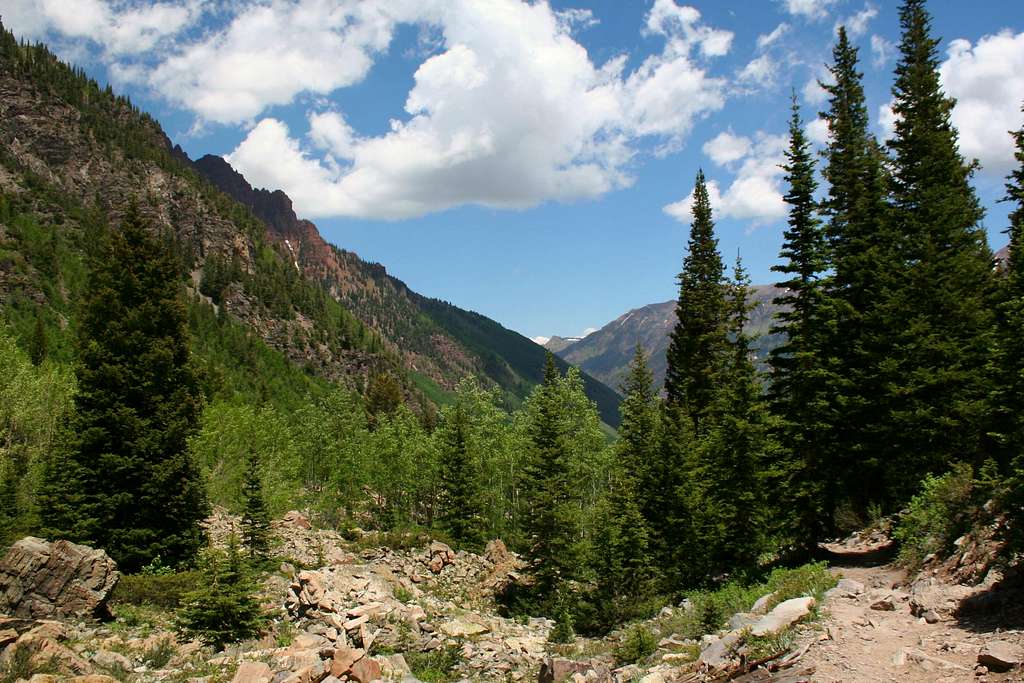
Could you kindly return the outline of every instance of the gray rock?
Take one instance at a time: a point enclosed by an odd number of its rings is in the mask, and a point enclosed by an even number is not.
[[[760,619],[751,629],[751,634],[755,636],[761,636],[777,634],[808,616],[815,604],[815,599],[809,596],[787,600],[779,604],[768,614]]]
[[[119,653],[105,650],[100,650],[92,657],[92,661],[96,666],[109,671],[119,671],[128,672],[132,670],[132,663],[127,657]]]
[[[51,543],[35,537],[26,537],[15,543],[0,561],[0,611],[21,617],[40,618],[104,618],[108,616],[107,600],[119,577],[115,562],[104,552],[63,540]]]
[[[991,671],[1004,672],[1014,667],[1024,663],[1024,656],[1020,647],[1005,641],[992,641],[987,643],[978,656],[978,663],[985,666]]]
[[[736,667],[738,663],[734,658],[735,649],[741,639],[741,632],[733,631],[719,638],[712,640],[699,656],[698,661],[700,668],[706,671],[726,672]]]
[[[845,595],[855,596],[863,594],[865,591],[865,586],[860,582],[847,578],[843,578],[838,581],[836,588]]]
[[[750,613],[760,615],[765,614],[768,610],[768,604],[775,595],[774,592],[762,596],[756,600],[750,610]]]
[[[737,613],[730,618],[728,623],[730,630],[740,630],[748,626],[751,626],[759,621],[758,615],[753,614],[743,613]]]

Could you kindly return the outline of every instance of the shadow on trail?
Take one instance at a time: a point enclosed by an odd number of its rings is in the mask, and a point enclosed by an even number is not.
[[[847,548],[834,544],[819,544],[815,559],[821,561],[826,561],[830,566],[843,567],[873,567],[885,565],[893,561],[897,553],[896,543],[891,543],[868,547],[857,547]]]
[[[1014,568],[1007,571],[1003,579],[994,583],[990,588],[976,593],[962,600],[954,613],[955,618],[961,628],[978,633],[992,633],[998,630],[1024,629],[1024,569]]]

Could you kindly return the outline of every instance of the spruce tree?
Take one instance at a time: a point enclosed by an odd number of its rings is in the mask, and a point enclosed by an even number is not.
[[[52,457],[41,508],[47,534],[91,543],[106,550],[124,571],[135,571],[158,558],[171,565],[190,560],[202,544],[201,522],[208,510],[203,481],[187,449],[187,439],[196,429],[202,403],[199,381],[189,359],[189,343],[178,263],[151,234],[145,221],[133,207],[125,217],[120,231],[111,231],[92,267],[79,321],[76,372],[79,386],[71,426],[74,441],[68,454]],[[81,503],[70,507],[64,497],[74,490]]]
[[[652,465],[658,456],[659,420],[658,403],[653,387],[653,379],[642,348],[638,343],[622,391],[625,398],[620,405],[621,422],[614,464],[598,533],[596,559],[598,604],[602,606],[607,627],[639,614],[630,609],[652,591],[655,576],[650,545],[650,533],[646,516],[653,512],[641,510],[642,501],[641,492],[652,486]]]
[[[826,343],[832,359],[833,417],[829,430],[834,448],[830,455],[831,487],[841,480],[845,496],[862,513],[881,493],[880,483],[884,480],[882,433],[890,417],[884,387],[895,381],[891,361],[894,356],[891,326],[895,309],[893,300],[905,272],[897,251],[899,240],[889,216],[887,196],[889,182],[884,165],[884,155],[869,130],[869,120],[856,48],[850,43],[845,28],[840,26],[829,69],[833,82],[822,84],[829,96],[829,108],[820,114],[829,126],[829,138],[824,154],[823,174],[829,190],[822,204],[831,277],[825,280],[827,304],[823,309],[831,333]],[[824,497],[826,524],[840,496],[837,491]]]
[[[33,331],[29,344],[29,355],[33,365],[40,366],[49,354],[49,345],[44,322],[41,313],[37,312],[34,320]]]
[[[526,540],[526,556],[530,564],[539,606],[550,611],[558,601],[565,601],[566,582],[579,575],[582,563],[580,512],[576,482],[572,481],[568,446],[564,440],[559,392],[560,377],[552,354],[547,352],[543,381],[530,398],[531,412],[527,429],[530,449],[524,468],[521,489],[526,500],[523,518],[523,529]]]
[[[779,464],[786,504],[779,506],[791,515],[788,525],[802,548],[811,548],[830,525],[834,510],[838,475],[832,468],[832,411],[828,324],[829,316],[824,277],[827,256],[825,238],[817,213],[815,168],[810,144],[805,135],[795,94],[789,128],[790,140],[783,169],[788,187],[784,199],[789,206],[788,226],[780,254],[781,263],[771,269],[788,277],[776,285],[784,292],[773,301],[781,308],[770,331],[785,334],[785,341],[769,354],[772,369],[770,395],[773,412],[780,420],[778,427],[786,456]]]
[[[183,606],[177,616],[177,628],[186,638],[199,640],[217,650],[223,649],[225,645],[258,636],[267,621],[257,598],[255,583],[243,563],[236,535],[229,536],[227,551],[208,550],[203,558],[202,569],[204,580],[196,589],[183,595]]]
[[[463,403],[460,399],[445,415],[442,427],[441,462],[441,505],[440,524],[456,543],[471,550],[478,550],[485,542],[484,533],[483,494],[477,465],[470,450],[469,439],[470,421]]]
[[[690,563],[702,566],[705,575],[753,570],[764,547],[765,514],[761,494],[762,486],[761,473],[769,442],[763,393],[751,358],[750,339],[743,331],[749,317],[749,280],[738,258],[727,307],[729,318],[730,350],[715,396],[715,422],[694,450],[690,462],[688,502],[691,510],[694,547],[702,549],[703,553],[691,555]]]
[[[241,522],[242,530],[242,541],[248,551],[251,560],[264,560],[269,556],[270,542],[270,517],[265,500],[262,476],[262,465],[258,452],[254,450],[250,455],[242,487],[244,506]]]
[[[714,398],[716,382],[726,350],[725,330],[726,314],[724,270],[714,232],[711,207],[703,172],[699,170],[693,192],[692,221],[687,253],[682,270],[678,277],[679,293],[676,309],[677,321],[672,331],[668,351],[665,387],[668,403],[684,410],[699,431],[701,421],[706,417]]]
[[[890,495],[898,501],[911,495],[923,473],[941,471],[957,460],[971,461],[980,457],[986,412],[987,379],[986,374],[993,319],[989,303],[992,287],[992,256],[979,222],[984,215],[969,181],[974,165],[965,163],[958,150],[957,133],[949,120],[954,102],[944,94],[939,83],[937,40],[931,37],[931,21],[923,0],[905,0],[900,11],[902,36],[894,89],[895,134],[889,145],[894,157],[893,193],[894,217],[901,236],[899,245],[906,274],[889,322],[898,343],[894,359],[900,384],[890,387],[891,417],[885,424],[880,442],[889,458]]]

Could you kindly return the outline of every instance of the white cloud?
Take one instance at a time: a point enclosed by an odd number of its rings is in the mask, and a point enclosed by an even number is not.
[[[550,340],[550,336],[536,336],[531,338],[531,341],[542,346],[546,344]]]
[[[897,117],[893,109],[893,102],[890,98],[890,101],[879,106],[878,111],[878,122],[877,126],[880,132],[880,136],[883,141],[891,139],[894,134]]]
[[[750,138],[736,135],[730,129],[720,133],[703,145],[702,150],[716,165],[722,166],[730,164],[743,158],[749,153],[752,147],[752,142]]]
[[[53,35],[61,35],[67,38],[84,38],[102,46],[110,56],[136,54],[152,49],[162,40],[176,34],[197,20],[201,14],[201,3],[197,0],[183,0],[158,3],[147,6],[137,6],[98,0],[12,0],[3,7],[3,21],[7,28],[22,36],[41,39]]]
[[[786,135],[769,135],[759,130],[748,151],[742,158],[742,164],[728,188],[723,193],[717,180],[707,180],[707,188],[714,215],[718,217],[752,221],[754,227],[783,217],[787,214],[787,206],[783,199],[780,183],[783,172],[780,166],[784,161],[784,153],[787,143]],[[693,191],[686,198],[663,207],[664,212],[683,223],[692,222]],[[710,153],[714,162],[719,163]]]
[[[828,100],[828,92],[821,86],[818,76],[812,76],[806,83],[802,91],[804,101],[812,105],[817,106],[822,104]]]
[[[953,40],[949,46],[946,60],[940,65],[940,78],[946,93],[958,100],[951,117],[960,134],[960,152],[969,159],[977,157],[985,171],[1004,176],[1013,166],[1013,144],[1008,131],[1020,129],[1022,122],[1021,105],[1024,100],[1024,32],[1015,34],[1007,30],[994,35],[983,36],[974,46],[967,40]]]
[[[812,142],[819,145],[824,145],[828,143],[829,139],[829,130],[827,121],[819,117],[807,123],[805,128],[808,139]]]
[[[742,83],[760,88],[768,88],[775,84],[777,65],[769,55],[765,54],[757,57],[749,62],[741,69],[737,75],[738,81]]]
[[[876,34],[871,36],[870,45],[873,57],[873,63],[876,68],[884,67],[890,60],[896,49],[894,44],[890,41]]]
[[[834,29],[837,33],[840,26],[845,26],[847,32],[851,38],[856,38],[865,34],[871,21],[878,15],[878,9],[869,3],[866,3],[863,9],[852,15],[836,22]]]
[[[547,200],[567,201],[595,197],[633,182],[628,169],[638,139],[651,136],[663,152],[679,148],[698,119],[725,106],[725,79],[712,78],[694,62],[693,52],[709,57],[726,52],[732,35],[701,25],[698,11],[664,0],[655,3],[647,20],[648,32],[665,38],[664,52],[649,56],[634,72],[624,73],[624,56],[597,67],[570,34],[565,20],[544,3],[498,0],[485,4],[473,0],[417,2],[415,20],[439,25],[443,38],[442,50],[419,65],[405,103],[406,119],[392,121],[388,133],[371,137],[357,135],[337,111],[312,114],[306,142],[276,119],[262,119],[227,158],[256,185],[285,189],[300,213],[311,217],[333,215],[402,219],[465,204],[502,208],[525,208]],[[262,100],[285,100],[313,87],[307,83],[317,72],[313,63],[293,80],[254,78],[222,91],[223,80],[197,86],[214,94],[212,112],[222,105],[258,112]],[[384,38],[356,43],[377,50],[388,43]],[[389,32],[388,21],[380,20],[381,36]],[[362,78],[353,67],[347,79]],[[370,0],[358,4],[367,13]],[[361,53],[369,63],[373,50]],[[303,25],[315,33],[312,20]]]
[[[772,45],[780,39],[790,28],[789,24],[784,22],[780,24],[768,34],[762,34],[757,37],[756,44],[758,49],[764,49]]]
[[[597,331],[598,331],[598,328],[594,327],[587,327],[582,333],[580,338],[584,338]]]
[[[836,0],[783,0],[784,7],[790,14],[814,20],[819,20],[825,18],[828,14],[829,7],[834,4]]]

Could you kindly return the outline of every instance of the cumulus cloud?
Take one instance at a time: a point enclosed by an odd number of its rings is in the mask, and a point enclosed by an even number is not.
[[[752,143],[751,138],[736,135],[731,128],[708,141],[703,145],[702,150],[716,165],[723,166],[730,164],[743,158],[751,151]]]
[[[1022,123],[1021,104],[1024,100],[1024,32],[1014,34],[1008,30],[997,34],[984,36],[974,45],[966,40],[952,40],[947,51],[947,57],[940,66],[940,82],[946,94],[957,99],[950,119],[958,131],[960,152],[967,159],[977,159],[981,164],[983,173],[1004,176],[1014,166],[1013,141],[1008,131],[1020,129]],[[891,101],[879,106],[878,125],[884,139],[891,138],[895,130],[896,118]]]
[[[978,159],[986,172],[1003,175],[1012,168],[1014,159],[1012,141],[1008,131],[1019,129],[1022,123],[1021,104],[1024,100],[1024,32],[1014,34],[1008,31],[982,37],[974,46],[967,40],[955,40],[950,43],[946,59],[940,67],[940,76],[945,92],[958,100],[951,117],[960,134],[960,150],[965,157]]]
[[[626,74],[622,57],[597,67],[583,47],[573,40],[565,21],[545,3],[528,4],[517,0],[499,0],[488,6],[469,0],[438,2],[416,4],[420,20],[438,24],[443,36],[443,51],[426,59],[418,68],[405,104],[407,120],[393,120],[387,134],[369,137],[357,136],[338,111],[312,115],[307,143],[276,119],[262,119],[226,158],[255,184],[285,189],[305,216],[336,215],[401,219],[468,203],[500,208],[525,208],[547,200],[569,201],[597,196],[632,183],[628,170],[638,138],[655,137],[663,152],[679,147],[698,119],[725,106],[725,81],[708,75],[695,56],[711,57],[726,52],[732,35],[702,25],[698,11],[664,0],[655,3],[647,19],[647,32],[665,38],[664,50],[645,59],[634,71]]]
[[[805,128],[808,139],[812,142],[819,145],[824,145],[828,143],[829,139],[829,133],[828,122],[824,119],[819,117],[807,123]]]
[[[550,336],[536,336],[531,338],[531,342],[532,341],[537,344],[542,346],[546,344],[550,340]]]
[[[783,4],[787,12],[793,15],[802,17],[813,20],[819,20],[825,18],[828,14],[829,7],[834,4],[836,0],[783,0]]]
[[[783,199],[780,183],[783,173],[780,166],[783,162],[787,139],[785,135],[772,135],[759,131],[749,145],[745,154],[738,158],[733,158],[731,163],[741,162],[733,180],[723,192],[718,180],[709,180],[706,185],[715,217],[749,220],[756,226],[784,217],[787,213],[787,206]],[[664,212],[683,223],[692,222],[693,191],[686,198],[662,207]],[[729,164],[723,160],[736,154],[721,155],[723,133],[705,145],[705,151],[717,165]],[[711,145],[715,140],[719,140],[719,144]]]
[[[845,26],[847,32],[851,38],[856,38],[865,34],[872,19],[878,15],[878,9],[869,3],[867,3],[862,10],[850,16],[837,21],[833,30],[837,33],[840,26]]]
[[[178,33],[196,21],[201,14],[201,3],[197,0],[170,1],[143,6],[99,0],[12,0],[4,6],[3,21],[8,28],[23,36],[40,39],[55,35],[71,38],[84,38],[101,46],[112,57],[139,53],[152,49],[162,40]]]

